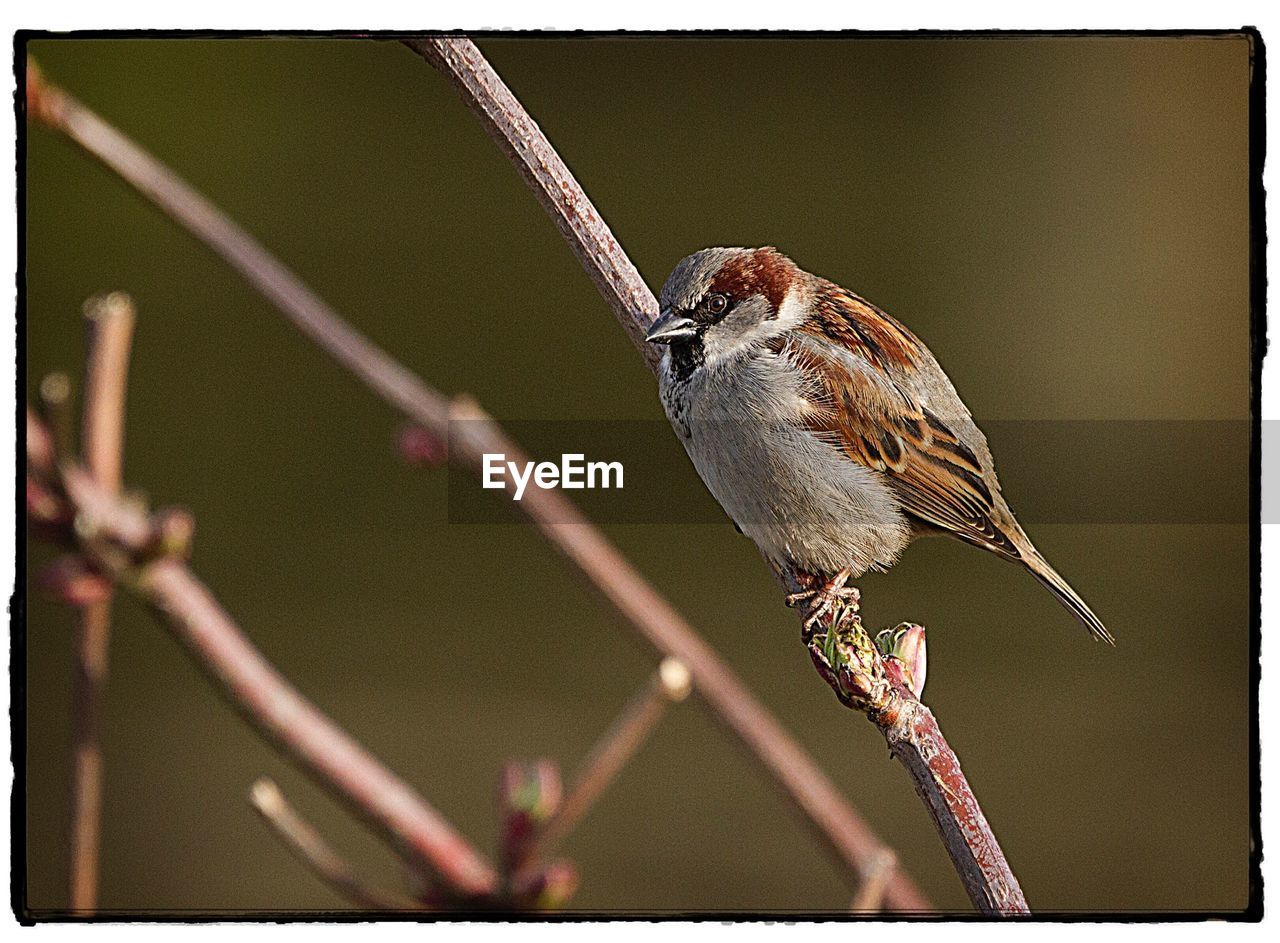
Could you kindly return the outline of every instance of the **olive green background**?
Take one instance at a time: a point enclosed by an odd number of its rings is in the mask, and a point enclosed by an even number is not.
[[[482,39],[481,47],[559,149],[652,287],[683,254],[709,244],[771,244],[887,308],[927,340],[980,420],[1245,420],[1249,417],[1248,42],[1245,38],[659,39]],[[199,522],[193,565],[257,643],[300,688],[406,778],[487,851],[493,844],[495,775],[507,757],[555,757],[571,770],[654,665],[654,656],[527,525],[449,523],[449,475],[404,467],[392,446],[400,418],[315,349],[212,255],[61,139],[32,127],[25,166],[28,393],[48,369],[81,370],[81,302],[100,289],[128,289],[141,310],[130,388],[126,475],[155,502],[188,505]],[[30,46],[45,72],[175,168],[257,236],[357,325],[434,385],[474,395],[500,419],[662,420],[652,378],[534,199],[441,77],[394,41],[35,41]],[[922,541],[889,573],[862,581],[869,624],[919,620],[930,628],[928,695],[1035,909],[1043,911],[1233,911],[1246,905],[1249,850],[1248,525],[1183,522],[1171,499],[1166,523],[1031,525],[1032,537],[1105,619],[1120,645],[1093,645],[1045,591],[1018,570],[956,542]],[[334,802],[256,738],[149,614],[128,598],[117,604],[107,716],[102,905],[109,912],[318,911],[344,907],[269,835],[245,801],[252,780],[268,773],[362,870],[389,886],[402,881],[397,860]],[[841,911],[853,890],[802,821],[697,700],[675,709],[563,849],[582,870],[575,906],[592,911]],[[842,708],[816,676],[758,553],[726,523],[611,525],[609,535],[716,646],[821,763],[940,907],[967,912],[967,900],[918,798],[871,725]],[[37,912],[65,907],[71,613],[32,594],[27,625],[27,902]],[[991,437],[1013,505],[1037,474],[1127,470],[1144,484],[1143,455],[1122,447],[1075,464],[1068,442],[1006,458]],[[672,435],[655,466],[674,491],[711,502]],[[1238,489],[1248,443],[1225,435],[1220,459]],[[51,554],[33,545],[28,580]]]

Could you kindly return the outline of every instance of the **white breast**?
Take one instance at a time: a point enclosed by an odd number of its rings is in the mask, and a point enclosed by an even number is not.
[[[737,525],[774,562],[796,566],[807,572],[830,575],[848,565],[857,574],[891,565],[912,537],[910,528],[882,474],[852,461],[798,423],[806,405],[801,395],[801,374],[786,360],[768,351],[754,356],[695,370],[686,380],[674,379],[668,369],[669,355],[664,358],[660,389],[665,409],[703,481]]]

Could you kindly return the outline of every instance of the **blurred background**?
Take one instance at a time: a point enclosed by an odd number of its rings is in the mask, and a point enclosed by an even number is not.
[[[865,619],[874,627],[909,619],[929,626],[927,694],[1036,911],[1228,911],[1246,906],[1249,849],[1249,552],[1247,494],[1249,383],[1248,43],[1244,38],[497,39],[479,45],[555,144],[655,290],[680,256],[707,245],[772,245],[888,309],[927,341],[990,436],[1006,491],[1039,546],[1100,613],[1120,644],[1099,646],[1025,573],[955,542],[920,541],[891,573],[862,580]],[[140,307],[129,397],[125,479],[159,503],[190,506],[198,522],[193,566],[287,676],[487,850],[493,847],[495,777],[508,757],[554,757],[570,772],[652,669],[656,659],[535,533],[515,517],[458,514],[458,501],[497,501],[464,478],[406,467],[393,448],[400,418],[316,350],[222,263],[63,140],[31,127],[25,163],[28,396],[50,369],[82,370],[81,302],[96,291],[126,289]],[[610,517],[610,493],[591,495],[592,514],[816,757],[940,908],[968,912],[968,901],[924,810],[875,728],[838,705],[797,641],[797,623],[756,552],[716,510],[663,419],[653,380],[540,207],[443,79],[397,42],[262,39],[249,41],[37,40],[29,48],[47,74],[172,166],[245,226],[363,331],[445,392],[468,392],[535,445],[535,454],[624,452],[622,427],[650,429],[627,488],[662,482],[681,496],[680,513]],[[149,614],[127,597],[116,604],[109,690],[101,902],[105,912],[334,911],[346,903],[302,870],[248,807],[249,784],[268,773],[367,875],[397,885],[400,867],[383,845],[250,732]],[[676,708],[563,849],[582,871],[574,907],[599,912],[843,911],[853,891],[799,818],[696,699]],[[27,630],[27,893],[34,910],[65,908],[72,613],[31,594]],[[1054,496],[1097,481],[1112,503],[1105,515]],[[31,544],[29,581],[52,555]],[[1144,501],[1142,514],[1125,514],[1124,488]]]

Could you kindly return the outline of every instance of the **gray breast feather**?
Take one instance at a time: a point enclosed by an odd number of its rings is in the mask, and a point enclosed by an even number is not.
[[[883,474],[856,463],[803,427],[800,421],[804,406],[799,372],[773,352],[766,351],[716,368],[700,370],[677,382],[665,367],[659,381],[664,406],[694,465],[710,491],[746,536],[752,538],[769,559],[810,572],[831,574],[848,565],[857,574],[891,565],[911,539],[912,530]]]

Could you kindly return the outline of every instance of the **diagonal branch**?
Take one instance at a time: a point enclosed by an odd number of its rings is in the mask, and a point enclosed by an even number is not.
[[[44,80],[32,61],[27,61],[25,102],[28,116],[66,137],[119,176],[213,250],[272,301],[303,332],[391,404],[439,438],[450,441],[450,460],[475,469],[484,452],[505,451],[514,461],[519,451],[491,421],[452,423],[449,415],[488,420],[476,407],[448,400],[358,333],[245,232],[160,162],[69,94]],[[815,762],[743,685],[726,663],[581,512],[558,491],[531,489],[517,506],[661,655],[677,657],[691,670],[695,692],[739,739],[805,817],[857,883],[877,871],[886,848]],[[583,246],[599,248],[601,261],[589,267],[597,284],[634,339],[641,336],[657,305],[632,266],[610,261],[626,258],[596,214],[593,223],[584,230]],[[932,905],[900,868],[889,882],[885,896],[888,906],[901,911],[928,912]],[[577,206],[591,205],[575,182],[565,199]]]
[[[643,745],[670,705],[684,700],[690,692],[691,678],[688,670],[678,659],[666,658],[656,669],[594,746],[576,774],[556,812],[540,831],[531,858],[535,860],[548,857],[586,815],[608,786]]]
[[[652,371],[660,359],[654,345],[644,342],[644,333],[658,312],[658,302],[586,194],[537,125],[473,43],[465,37],[438,37],[403,41],[442,73],[451,83],[491,137],[510,158],[622,325]]]
[[[490,895],[497,885],[494,871],[455,829],[404,781],[395,775],[288,683],[253,646],[196,576],[182,563],[167,558],[148,565],[137,580],[138,590],[156,609],[187,648],[211,674],[246,717],[364,817],[395,839],[399,847],[446,881],[465,898]]]
[[[77,659],[73,685],[72,776],[69,898],[72,912],[91,915],[97,907],[103,773],[103,759],[99,733],[105,697],[111,620],[110,597],[80,607],[75,645]],[[90,299],[85,306],[87,333],[87,355],[82,420],[82,450],[86,468],[105,489],[118,492],[121,486],[127,374],[135,314],[131,300],[121,293]]]
[[[322,835],[293,808],[274,781],[264,776],[255,782],[250,793],[251,804],[278,838],[317,876],[343,896],[366,909],[374,911],[423,911],[429,908],[411,898],[398,896],[369,885],[359,877],[355,871],[325,840]]]
[[[302,332],[396,408],[426,424],[437,426],[444,420],[446,399],[423,384],[416,376],[341,319],[293,273],[268,253],[256,240],[164,164],[62,90],[45,82],[33,60],[27,59],[26,103],[28,116],[66,135],[218,254],[269,299]]]
[[[892,753],[906,768],[933,821],[974,906],[988,916],[1030,915],[1026,900],[953,752],[929,708],[921,702],[904,675],[900,659],[884,657],[863,627],[855,602],[840,606],[825,629],[813,635],[807,643],[814,665],[845,706],[863,713],[884,735]]]
[[[862,914],[872,914],[880,911],[882,907],[886,883],[893,873],[895,864],[892,851],[886,851],[885,856],[878,864],[873,872],[858,890],[850,904],[850,912]]]
[[[644,333],[658,306],[606,225],[545,136],[478,49],[467,37],[450,36],[406,40],[406,44],[443,74],[516,167],[605,298],[628,336],[639,346],[651,370],[656,362],[652,346],[642,342]],[[883,726],[892,751],[905,765],[940,832],[974,904],[985,912],[1026,912],[1025,900],[949,746],[938,729],[931,713],[912,696],[914,721],[906,730]],[[895,878],[887,896],[895,899],[899,881]],[[874,872],[863,862],[864,879],[873,880]],[[867,714],[879,724],[880,711]],[[872,644],[870,658],[881,661]]]
[[[83,469],[65,462],[58,474],[69,513],[62,518],[76,523],[65,528],[63,540],[77,545],[97,568],[131,589],[154,608],[169,629],[251,723],[365,819],[393,839],[398,851],[446,881],[461,899],[488,897],[498,888],[493,869],[435,809],[292,686],[259,652],[179,556],[191,525],[173,527],[184,515],[178,513],[150,515],[100,484]],[[47,479],[52,471],[47,464],[47,432],[36,423],[37,434],[28,443],[28,473]]]

